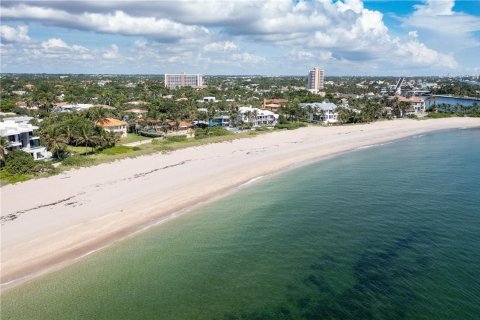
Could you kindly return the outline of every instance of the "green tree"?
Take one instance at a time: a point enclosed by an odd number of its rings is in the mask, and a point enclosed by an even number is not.
[[[40,134],[42,141],[48,150],[52,153],[53,157],[59,159],[63,157],[65,153],[66,146],[68,141],[61,127],[57,125],[51,125],[45,129],[40,131]]]

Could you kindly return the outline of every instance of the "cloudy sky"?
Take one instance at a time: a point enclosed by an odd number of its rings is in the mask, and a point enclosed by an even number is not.
[[[262,0],[110,1],[106,0],[84,1],[14,1],[2,0],[0,13],[1,21],[1,72],[90,73],[137,73],[158,74],[179,72],[213,74],[303,75],[313,66],[325,67],[327,75],[479,75],[480,69],[480,1],[430,0],[418,1],[304,0]]]

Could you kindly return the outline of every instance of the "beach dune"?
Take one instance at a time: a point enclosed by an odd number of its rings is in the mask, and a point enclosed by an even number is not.
[[[249,139],[244,139],[183,149],[166,154],[156,154],[118,161],[93,167],[71,170],[60,175],[5,186],[1,190],[1,282],[4,286],[13,285],[27,279],[73,262],[77,259],[127,236],[152,224],[172,218],[183,210],[215,198],[256,177],[273,173],[291,166],[365,146],[444,129],[480,127],[480,118],[448,118],[431,120],[405,120],[385,121],[368,124],[331,127],[312,126],[291,131],[274,132]]]

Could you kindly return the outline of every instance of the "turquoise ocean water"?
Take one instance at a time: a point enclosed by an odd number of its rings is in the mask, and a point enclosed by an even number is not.
[[[480,319],[480,129],[442,132],[409,138],[381,146],[361,149],[263,179],[233,194],[94,254],[71,266],[8,290],[2,294],[2,319],[433,319]]]

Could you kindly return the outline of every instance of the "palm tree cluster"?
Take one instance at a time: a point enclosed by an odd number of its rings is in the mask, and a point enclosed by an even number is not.
[[[66,145],[79,146],[83,146],[92,148],[92,152],[96,149],[102,149],[114,146],[119,139],[118,135],[113,132],[109,132],[98,126],[94,123],[101,123],[106,121],[106,114],[102,111],[94,110],[90,110],[85,113],[69,113],[59,114],[53,113],[44,119],[40,125],[39,132],[42,142],[53,155],[57,159],[66,156]]]

